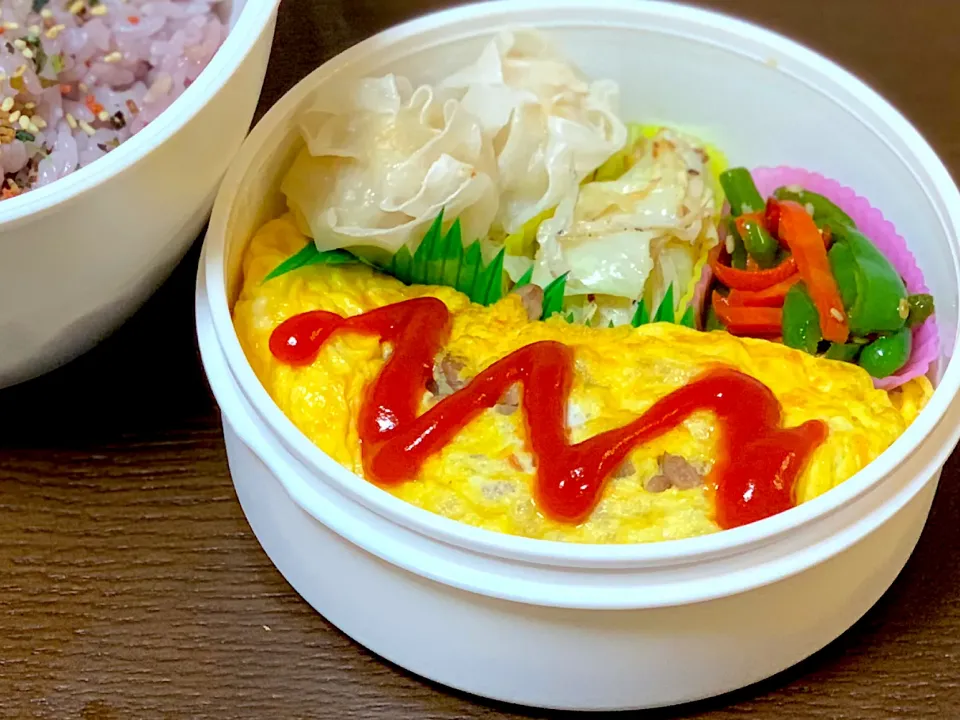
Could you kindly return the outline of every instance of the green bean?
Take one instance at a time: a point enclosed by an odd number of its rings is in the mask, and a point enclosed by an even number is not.
[[[881,336],[865,347],[861,353],[858,364],[874,378],[884,378],[896,372],[906,364],[912,351],[912,333],[910,329],[905,327],[893,334]]]
[[[733,241],[733,250],[731,253],[730,261],[731,267],[742,270],[746,268],[746,264],[747,254],[743,240],[740,235],[733,218],[727,218],[727,223],[728,235]]]
[[[753,220],[746,220],[742,221],[744,231],[741,235],[746,250],[761,268],[769,268],[775,266],[780,243],[760,224]]]
[[[750,173],[746,168],[739,167],[729,169],[720,174],[719,179],[734,217],[738,217],[744,213],[761,212],[766,207],[766,203],[758,191]]]

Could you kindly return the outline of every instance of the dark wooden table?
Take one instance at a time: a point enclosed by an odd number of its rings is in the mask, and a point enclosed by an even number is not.
[[[140,718],[511,718],[548,716],[474,700],[431,685],[385,663],[344,637],[301,601],[267,560],[244,520],[228,476],[218,417],[196,353],[192,316],[196,247],[155,299],[121,331],[88,356],[41,380],[0,393],[0,717],[121,720]],[[959,718],[960,706],[960,460],[956,455],[947,467],[929,524],[909,565],[886,596],[848,633],[804,664],[757,686],[714,701],[643,717],[757,718]],[[903,109],[957,173],[960,169],[959,0],[713,0],[706,5],[750,18],[798,38],[851,68]],[[318,64],[377,30],[445,3],[441,0],[285,0],[261,111]]]

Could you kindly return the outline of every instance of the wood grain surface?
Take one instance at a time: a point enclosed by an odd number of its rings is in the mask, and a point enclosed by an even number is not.
[[[157,296],[122,330],[89,355],[50,376],[0,393],[0,717],[115,720],[131,718],[391,718],[420,719],[548,717],[541,714],[479,701],[438,688],[385,663],[345,638],[302,602],[270,564],[245,523],[228,476],[218,419],[196,352],[192,314],[196,247]],[[849,633],[798,667],[745,691],[694,706],[643,714],[643,718],[960,718],[960,460],[955,456],[946,468],[930,522],[909,565],[887,595]],[[956,174],[960,169],[960,44],[960,0],[714,0],[704,4],[754,20],[795,37],[846,65],[898,105],[929,139]],[[383,27],[444,4],[441,0],[285,0],[260,112],[321,62]]]

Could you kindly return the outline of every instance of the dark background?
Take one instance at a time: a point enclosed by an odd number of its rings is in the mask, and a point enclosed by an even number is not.
[[[396,718],[423,719],[548,717],[452,694],[389,666],[341,635],[299,599],[267,560],[245,522],[229,480],[216,410],[197,358],[193,328],[193,282],[199,247],[195,247],[170,281],[134,320],[94,352],[46,378],[0,393],[0,718]],[[958,522],[960,464],[955,455],[946,468],[930,521],[911,562],[886,596],[849,633],[803,664],[754,688],[696,706],[638,715],[644,718],[960,718],[960,572]],[[960,166],[960,0],[713,0],[701,4],[754,20],[803,41],[851,69],[900,107],[928,138],[957,177]],[[448,3],[437,0],[284,0],[260,112],[317,65],[379,29]]]

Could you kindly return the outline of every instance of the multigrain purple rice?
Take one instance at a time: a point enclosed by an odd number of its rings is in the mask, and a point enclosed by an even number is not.
[[[228,30],[215,11],[220,0],[0,0],[0,169],[3,173],[0,200],[48,184],[104,156],[155,119],[196,79],[220,46]]]

